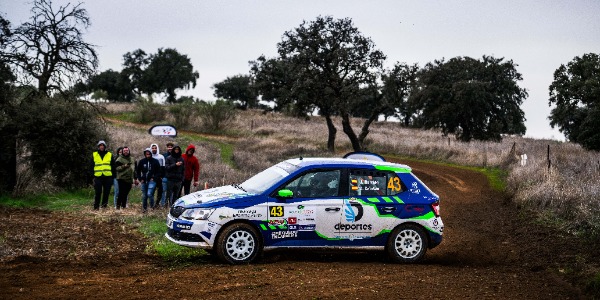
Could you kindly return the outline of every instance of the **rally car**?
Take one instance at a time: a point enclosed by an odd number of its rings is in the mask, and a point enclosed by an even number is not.
[[[441,244],[444,225],[440,216],[439,197],[414,175],[409,166],[387,162],[379,155],[367,153],[352,153],[342,158],[294,158],[279,163],[259,173],[242,183],[204,190],[184,196],[176,201],[170,209],[167,219],[168,230],[165,236],[171,241],[179,245],[205,249],[215,254],[223,261],[232,264],[253,262],[263,250],[287,248],[302,248],[317,249],[322,248],[375,250],[386,251],[393,262],[412,263],[422,260],[428,248]]]

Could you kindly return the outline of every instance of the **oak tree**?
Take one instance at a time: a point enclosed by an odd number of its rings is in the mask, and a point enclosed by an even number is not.
[[[426,128],[440,128],[444,134],[455,134],[458,139],[467,142],[473,139],[498,141],[502,138],[501,134],[524,134],[526,130],[524,123],[525,119],[524,114],[520,107],[527,94],[526,90],[519,87],[518,81],[522,80],[521,74],[517,72],[515,64],[510,60],[506,61],[502,58],[496,58],[489,56],[485,56],[480,60],[468,57],[459,57],[453,58],[448,61],[438,60],[427,64],[419,73],[418,84],[418,91],[412,94],[410,101],[417,115],[415,121],[416,125]]]
[[[566,65],[561,65],[554,73],[554,79],[549,88],[550,92],[549,105],[554,106],[549,117],[552,127],[558,127],[561,132],[571,141],[580,144],[587,149],[600,150],[600,54],[588,53],[580,57],[576,57]]]
[[[371,39],[362,35],[349,18],[335,19],[330,16],[319,16],[316,20],[309,22],[305,21],[298,27],[284,33],[282,40],[277,46],[280,58],[291,66],[293,77],[290,88],[292,98],[300,98],[309,99],[310,103],[319,109],[319,114],[325,117],[328,127],[328,149],[333,152],[336,130],[332,120],[333,115],[339,115],[342,119],[342,127],[344,132],[349,138],[354,150],[361,151],[363,146],[351,125],[351,111],[356,102],[360,100],[360,87],[372,80],[373,73],[381,69],[385,56],[381,51],[377,50]]]

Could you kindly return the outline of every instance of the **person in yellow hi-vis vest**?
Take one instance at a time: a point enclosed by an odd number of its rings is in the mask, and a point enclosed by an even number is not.
[[[105,141],[102,140],[97,143],[98,150],[93,153],[93,172],[95,196],[94,201],[94,209],[98,210],[101,205],[102,209],[107,207],[109,194],[113,183],[113,178],[115,169],[114,166],[114,159],[111,152],[107,151],[107,146]]]

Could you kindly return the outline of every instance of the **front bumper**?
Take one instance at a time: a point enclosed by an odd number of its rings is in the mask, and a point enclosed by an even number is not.
[[[165,237],[172,242],[182,246],[205,249],[211,249],[212,245],[208,242],[206,238],[201,235],[201,228],[205,228],[208,222],[197,221],[195,222],[178,220],[174,218],[169,214],[167,217],[167,224],[168,230],[165,234]]]

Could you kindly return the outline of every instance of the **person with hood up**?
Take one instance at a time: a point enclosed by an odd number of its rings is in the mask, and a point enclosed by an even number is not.
[[[134,178],[135,162],[130,155],[130,150],[126,145],[123,149],[123,153],[119,156],[115,162],[116,175],[119,187],[119,192],[117,200],[117,205],[116,209],[126,208],[127,202],[127,198],[134,182]]]
[[[183,183],[184,194],[186,195],[190,193],[191,184],[193,178],[193,183],[194,187],[198,187],[198,181],[200,166],[198,159],[194,155],[196,147],[191,143],[187,148],[185,154],[181,155],[183,156],[185,167]]]
[[[151,148],[146,148],[144,151],[144,158],[138,161],[135,173],[135,181],[136,185],[141,183],[142,203],[142,208],[144,213],[148,212],[147,211],[148,205],[148,198],[149,202],[150,208],[154,208],[154,191],[156,187],[159,183],[158,178],[160,178],[160,166],[158,161],[153,157]]]
[[[157,160],[160,166],[160,170],[156,175],[156,179],[155,179],[157,187],[157,199],[155,205],[156,208],[161,205],[164,207],[166,206],[165,200],[166,196],[167,184],[167,180],[165,176],[165,158],[161,153],[160,155],[158,144],[151,144],[150,149],[151,149],[152,157]]]
[[[167,193],[166,197],[170,207],[180,196],[185,167],[184,162],[182,157],[181,148],[178,146],[174,146],[172,150],[171,155],[166,158],[165,167],[165,175],[167,179]]]
[[[115,161],[112,155],[112,153],[107,150],[107,145],[105,141],[101,140],[97,143],[97,151],[93,152],[92,157],[93,158],[92,165],[93,182],[95,194],[93,210],[98,210],[102,205],[102,208],[106,208],[108,203],[108,199],[113,180],[113,173],[115,166]]]

